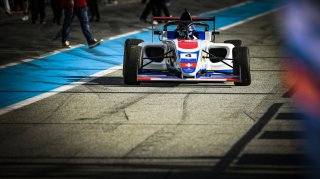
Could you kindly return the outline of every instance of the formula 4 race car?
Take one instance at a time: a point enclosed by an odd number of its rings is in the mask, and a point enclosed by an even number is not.
[[[241,47],[241,40],[228,40],[223,43],[215,43],[215,35],[220,33],[215,30],[215,18],[192,18],[186,9],[180,17],[154,17],[153,20],[166,22],[163,27],[163,31],[154,30],[152,25],[152,42],[145,42],[140,39],[127,39],[125,43],[123,67],[123,71],[124,83],[130,85],[136,85],[146,81],[157,81],[196,82],[234,82],[235,85],[242,86],[246,86],[250,85],[251,81],[249,51],[247,47]],[[153,42],[153,35],[159,35],[160,42]],[[205,21],[213,22],[213,29],[211,32],[209,26]]]

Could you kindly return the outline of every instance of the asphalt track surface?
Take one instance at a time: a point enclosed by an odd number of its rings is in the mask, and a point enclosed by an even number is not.
[[[139,86],[127,86],[123,84],[122,73],[120,69],[105,76],[0,116],[0,178],[284,178],[304,178],[307,171],[302,159],[306,158],[303,146],[303,136],[304,130],[300,122],[303,120],[293,108],[291,98],[295,94],[283,88],[279,77],[286,74],[286,70],[281,64],[286,57],[282,52],[282,47],[276,24],[276,11],[223,31],[217,40],[240,39],[250,50],[252,79],[252,85],[247,87],[236,87],[229,83],[179,83],[144,83]],[[199,7],[190,1],[186,3],[197,13],[213,10],[206,5]],[[118,6],[118,11],[126,12],[126,9],[135,8],[139,4],[131,3]],[[134,26],[125,28],[112,35],[114,35],[138,29]],[[49,46],[40,52],[57,48]],[[229,6],[236,1],[228,1],[224,6]],[[9,58],[11,63],[18,58],[13,58]],[[120,24],[114,24],[121,29]]]

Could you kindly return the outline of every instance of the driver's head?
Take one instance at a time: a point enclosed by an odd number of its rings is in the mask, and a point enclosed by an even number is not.
[[[176,29],[176,31],[178,35],[178,37],[185,38],[191,37],[193,36],[195,31],[195,27],[192,25],[188,27],[188,28],[184,26],[179,24]]]
[[[179,24],[180,25],[177,25],[176,31],[179,37],[185,37],[183,38],[187,37],[188,32],[187,31],[187,30],[184,26]]]
[[[192,25],[191,24],[188,28],[188,35],[190,36],[194,35],[195,29],[196,28]]]

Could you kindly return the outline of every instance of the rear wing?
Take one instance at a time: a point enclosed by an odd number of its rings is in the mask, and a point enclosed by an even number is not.
[[[180,20],[180,17],[162,17],[156,16],[158,17],[153,17],[153,20],[158,20],[167,21]],[[215,21],[215,16],[211,18],[194,17],[192,17],[192,21]]]
[[[162,17],[156,16],[158,17],[153,17],[153,21],[176,21],[187,22],[204,21],[209,21],[213,22],[213,37],[215,40],[215,35],[218,34],[220,33],[216,32],[216,18],[215,16],[210,18],[194,17],[191,18],[191,21],[185,21],[180,19],[182,18],[178,17]],[[152,24],[152,30],[154,31],[153,22]],[[153,37],[153,32],[151,33]],[[154,37],[151,38],[154,39],[152,38]]]
[[[213,23],[213,31],[215,31],[216,27],[216,18],[215,16],[211,18],[194,17],[193,16],[191,21],[182,21],[185,22],[201,21],[212,21]],[[159,21],[181,21],[180,18],[181,17],[162,17],[156,16],[158,17],[153,17],[153,21],[156,21],[154,20]]]

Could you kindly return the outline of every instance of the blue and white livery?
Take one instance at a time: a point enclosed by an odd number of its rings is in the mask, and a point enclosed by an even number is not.
[[[131,85],[136,85],[143,81],[180,81],[178,82],[191,81],[232,82],[236,85],[246,86],[251,84],[251,80],[249,58],[249,51],[247,47],[241,47],[241,40],[230,40],[220,43],[215,43],[215,35],[219,33],[215,29],[215,18],[192,18],[186,10],[180,17],[156,17],[152,20],[168,21],[163,27],[163,31],[157,31],[153,30],[153,34],[159,35],[160,42],[155,43],[145,42],[139,39],[127,39],[125,45],[123,74],[125,83]],[[209,22],[212,21],[214,25],[213,30],[209,31],[210,27],[205,21]]]

